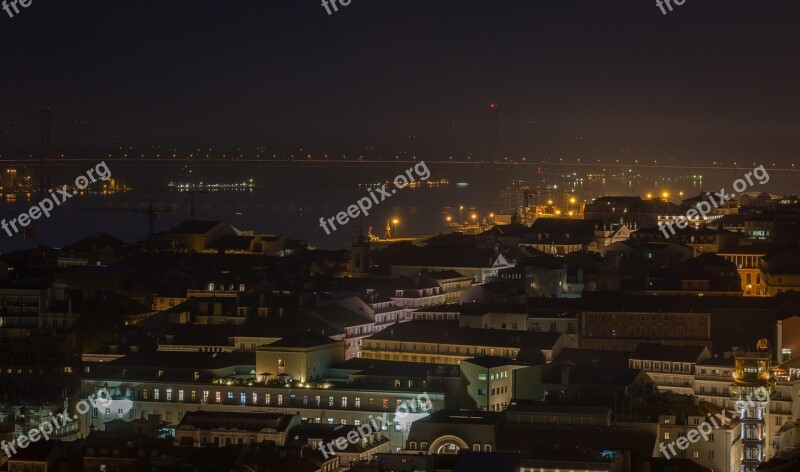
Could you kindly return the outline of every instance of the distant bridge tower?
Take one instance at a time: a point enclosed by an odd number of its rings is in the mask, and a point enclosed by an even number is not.
[[[49,158],[51,143],[52,132],[51,131],[51,108],[44,106],[41,109],[41,134],[40,138],[41,142],[41,146],[39,168],[39,181],[38,183],[40,196],[44,196],[48,186],[46,182],[46,172],[45,161]]]
[[[494,102],[489,106],[491,117],[491,126],[490,163],[490,167],[488,175],[489,179],[489,192],[486,212],[494,211],[496,203],[498,199],[498,187],[496,171],[496,163],[498,160],[498,107]]]

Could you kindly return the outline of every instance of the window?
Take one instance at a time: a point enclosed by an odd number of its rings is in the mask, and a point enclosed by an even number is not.
[[[333,396],[329,396],[328,399],[328,407],[333,407],[334,405],[334,398]]]
[[[142,390],[143,399],[146,400],[150,399],[149,398],[149,392],[146,388]]]
[[[196,391],[194,390],[192,390],[190,394],[190,397],[192,402],[196,402]]]
[[[154,389],[154,400],[159,400],[160,398],[160,389]]]
[[[670,433],[668,432],[664,432],[664,438],[662,439],[667,440],[671,439],[670,438]]]
[[[270,405],[271,403],[271,394],[267,393],[266,395],[265,393],[265,403],[266,405]]]
[[[341,398],[341,407],[343,408],[347,408],[347,406],[348,400],[346,396]]]
[[[315,395],[315,403],[318,408],[321,404],[321,396],[317,395],[316,397]]]
[[[233,392],[229,392],[231,391],[227,392],[227,399],[229,400],[233,400]]]
[[[283,404],[283,395],[281,394],[280,393],[277,397],[277,405],[280,406]]]
[[[215,398],[217,404],[221,403],[221,393],[220,391],[216,391],[215,394]]]
[[[179,390],[178,393],[178,401],[184,401],[184,390]]]
[[[252,396],[252,403],[253,405],[257,405],[258,401],[258,395],[257,393],[253,393]]]
[[[356,397],[355,400],[355,406],[356,408],[360,408],[361,404],[361,399],[360,397]]]
[[[170,388],[166,389],[166,399],[167,401],[171,401],[172,399],[172,390],[173,389]]]

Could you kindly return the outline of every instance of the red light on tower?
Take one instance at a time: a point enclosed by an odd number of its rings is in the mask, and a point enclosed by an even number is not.
[[[491,105],[490,103],[490,109],[494,109],[496,108],[496,104],[492,103]]]

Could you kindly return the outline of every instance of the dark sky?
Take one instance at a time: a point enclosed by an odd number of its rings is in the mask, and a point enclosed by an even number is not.
[[[501,108],[501,150],[506,155],[532,158],[675,159],[685,163],[735,159],[784,163],[795,162],[800,141],[800,93],[800,3],[795,0],[689,0],[664,17],[653,0],[356,0],[329,16],[318,0],[162,0],[158,1],[38,0],[12,19],[0,10],[0,121],[16,120],[11,143],[32,146],[38,139],[38,109],[43,103],[54,107],[54,130],[58,143],[68,145],[110,145],[115,132],[133,146],[263,146],[282,152],[305,150],[337,154],[370,151],[368,155],[389,157],[405,151],[428,159],[487,155],[489,128],[488,103],[497,102]]]

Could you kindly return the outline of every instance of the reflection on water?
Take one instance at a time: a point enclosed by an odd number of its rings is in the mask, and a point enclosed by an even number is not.
[[[168,230],[189,218],[192,198],[196,220],[224,220],[241,229],[251,229],[260,233],[285,234],[292,238],[310,240],[316,247],[330,249],[348,247],[358,232],[358,226],[384,228],[387,221],[397,220],[397,231],[405,236],[438,234],[445,224],[442,208],[463,206],[479,220],[488,217],[486,172],[476,169],[431,169],[433,185],[422,185],[400,190],[390,198],[373,207],[369,215],[360,217],[327,236],[320,226],[319,219],[333,217],[366,194],[365,182],[384,182],[393,178],[396,172],[389,168],[365,169],[281,169],[263,168],[241,169],[199,169],[189,179],[184,168],[162,169],[115,168],[110,164],[117,177],[123,177],[133,191],[106,195],[94,194],[76,196],[54,210],[51,217],[32,222],[35,238],[25,242],[19,235],[12,238],[0,231],[0,251],[5,252],[37,244],[56,246],[67,244],[94,232],[105,232],[128,241],[144,238],[147,232],[146,209],[150,198],[156,206],[170,210],[159,214],[155,223],[156,231]],[[660,195],[667,191],[675,202],[696,194],[703,189],[718,190],[731,184],[742,173],[726,172],[715,175],[646,173],[632,169],[614,172],[557,172],[528,167],[504,169],[497,173],[503,187],[522,182],[542,196],[562,203],[574,198],[582,202],[601,195]],[[0,217],[7,219],[14,218],[40,200],[36,193],[5,194],[0,202]],[[753,188],[779,194],[790,193],[791,179],[775,175],[764,188]],[[169,182],[191,185],[205,184],[194,192],[170,191]],[[223,187],[213,187],[213,182],[245,183],[246,191],[232,191]],[[143,212],[81,211],[81,208],[139,209]],[[64,175],[73,175],[69,169],[63,169]]]

